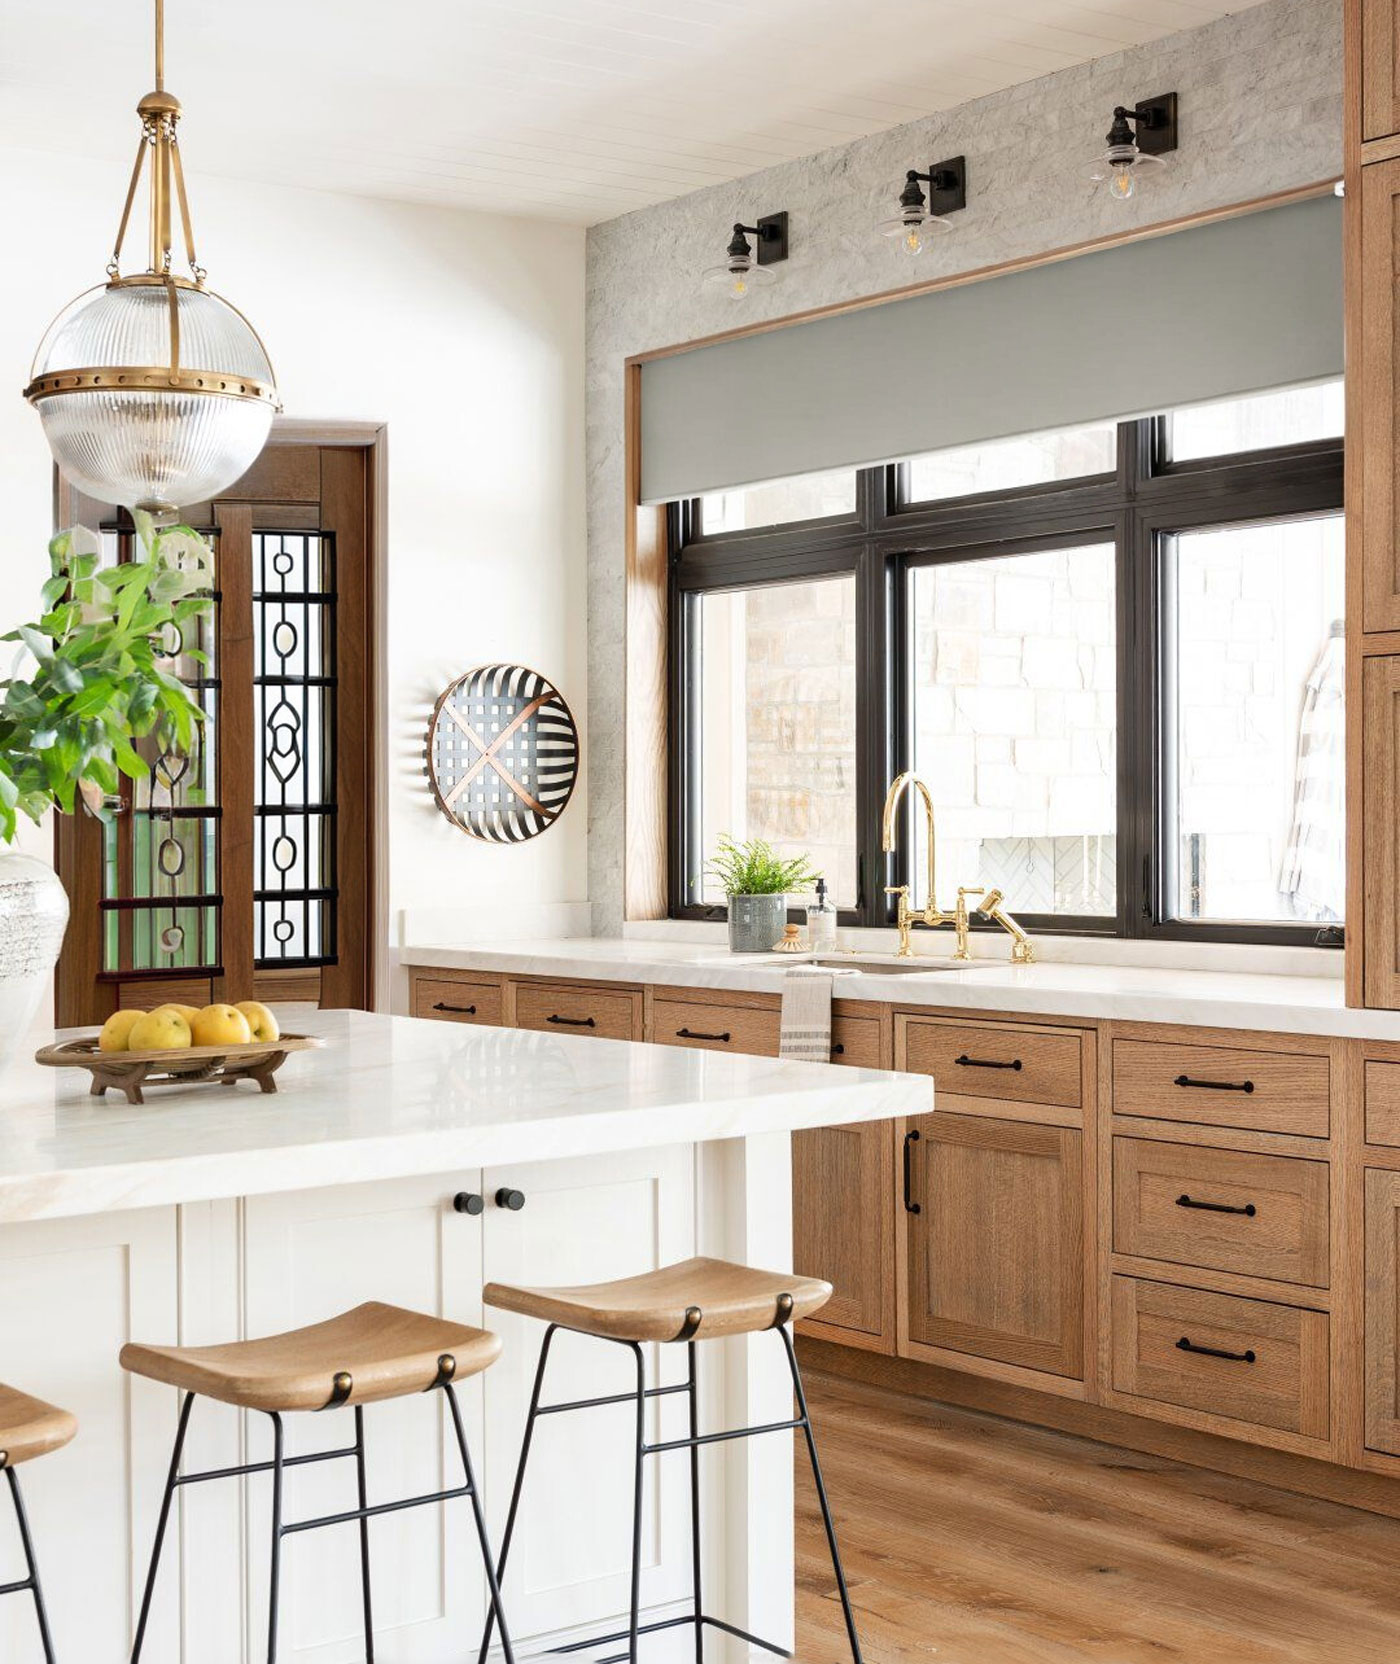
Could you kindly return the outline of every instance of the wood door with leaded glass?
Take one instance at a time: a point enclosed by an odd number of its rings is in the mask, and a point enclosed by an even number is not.
[[[71,901],[71,923],[56,977],[59,1026],[98,1022],[116,1008],[254,998],[364,1008],[370,998],[371,665],[368,457],[361,447],[273,442],[246,476],[215,502],[190,508],[186,517],[215,544],[215,605],[192,640],[172,641],[171,669],[192,688],[206,716],[189,757],[160,755],[148,744],[149,779],[125,783],[107,822],[83,813],[57,821],[57,858]],[[62,487],[60,521],[99,527],[108,560],[131,558],[133,534],[129,517]]]

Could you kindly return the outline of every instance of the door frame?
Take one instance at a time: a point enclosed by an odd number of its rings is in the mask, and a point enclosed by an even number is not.
[[[389,1009],[388,820],[385,787],[387,779],[387,624],[388,452],[387,423],[372,421],[349,421],[279,416],[274,418],[268,444],[364,449],[368,497],[366,562],[368,633],[368,708],[372,718],[367,757],[368,825],[367,978],[369,1008],[376,1011]],[[69,935],[100,929],[98,895],[74,880],[82,870],[75,858],[74,817],[54,815],[54,863],[69,892],[72,918]],[[73,486],[54,468],[54,524],[57,529],[73,523]],[[55,1010],[62,1023],[69,1000],[61,957],[55,971]]]

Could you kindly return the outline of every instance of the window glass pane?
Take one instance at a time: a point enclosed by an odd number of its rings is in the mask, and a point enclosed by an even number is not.
[[[856,506],[856,470],[845,469],[762,483],[701,496],[701,534],[710,536],[791,522],[853,514]]]
[[[1179,462],[1340,437],[1344,429],[1344,383],[1340,380],[1265,393],[1175,411],[1167,417],[1167,458]]]
[[[826,877],[834,902],[847,907],[856,901],[855,714],[855,581],[850,575],[836,578],[705,595],[700,600],[699,705],[700,858],[708,861],[721,834],[767,839],[783,856],[809,854],[815,869]],[[691,874],[691,898],[720,903],[725,897],[711,879]]]
[[[1332,516],[1178,533],[1165,541],[1167,711],[1169,911],[1182,920],[1339,921],[1344,912],[1344,803],[1343,516]]]
[[[909,460],[903,467],[903,499],[907,502],[924,502],[1008,490],[1113,472],[1116,465],[1116,424],[1105,423],[1044,434],[1029,435],[940,451]]]
[[[1001,889],[1013,914],[1112,915],[1116,904],[1116,703],[1114,547],[1099,545],[915,568],[911,575],[910,630],[914,766],[931,787],[937,810],[938,902],[951,910],[959,885]],[[924,904],[926,847],[919,815],[912,900]]]

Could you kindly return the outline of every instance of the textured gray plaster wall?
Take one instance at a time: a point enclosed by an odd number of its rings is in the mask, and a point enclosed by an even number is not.
[[[599,225],[587,234],[587,438],[590,796],[589,880],[595,932],[615,935],[623,919],[624,779],[624,533],[623,364],[628,355],[705,336],[744,320],[772,318],[895,289],[919,276],[974,269],[1322,180],[1341,172],[1341,0],[1271,0],[1203,27],[1056,73],[914,123]],[[1100,147],[1114,105],[1174,89],[1180,94],[1180,147],[1167,171],[1127,204],[1112,201],[1087,178],[1087,164]],[[876,222],[893,214],[905,171],[960,153],[968,157],[969,201],[956,229],[916,262],[872,232]],[[741,314],[729,300],[701,293],[697,274],[720,259],[732,222],[784,209],[790,213],[791,253],[779,284],[752,293]]]

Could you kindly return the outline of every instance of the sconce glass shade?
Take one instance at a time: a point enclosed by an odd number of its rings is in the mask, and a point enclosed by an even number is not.
[[[702,273],[702,285],[707,291],[721,294],[733,301],[743,301],[754,288],[771,285],[777,281],[778,274],[769,267],[754,264],[751,256],[734,256],[724,265],[710,268]]]
[[[886,238],[899,239],[903,250],[912,256],[917,256],[941,233],[952,232],[955,228],[949,220],[920,209],[911,209],[894,218],[878,222],[876,230]]]
[[[140,508],[169,521],[178,508],[213,498],[247,471],[266,443],[277,401],[272,366],[258,336],[239,312],[219,296],[194,284],[147,278],[120,279],[80,296],[61,313],[40,344],[26,396],[38,409],[48,443],[65,474],[79,489],[101,501]]]
[[[1109,194],[1119,200],[1127,200],[1133,196],[1141,179],[1152,176],[1152,169],[1167,166],[1163,156],[1144,153],[1133,143],[1112,145],[1089,166],[1089,177],[1096,182],[1106,182]]]

